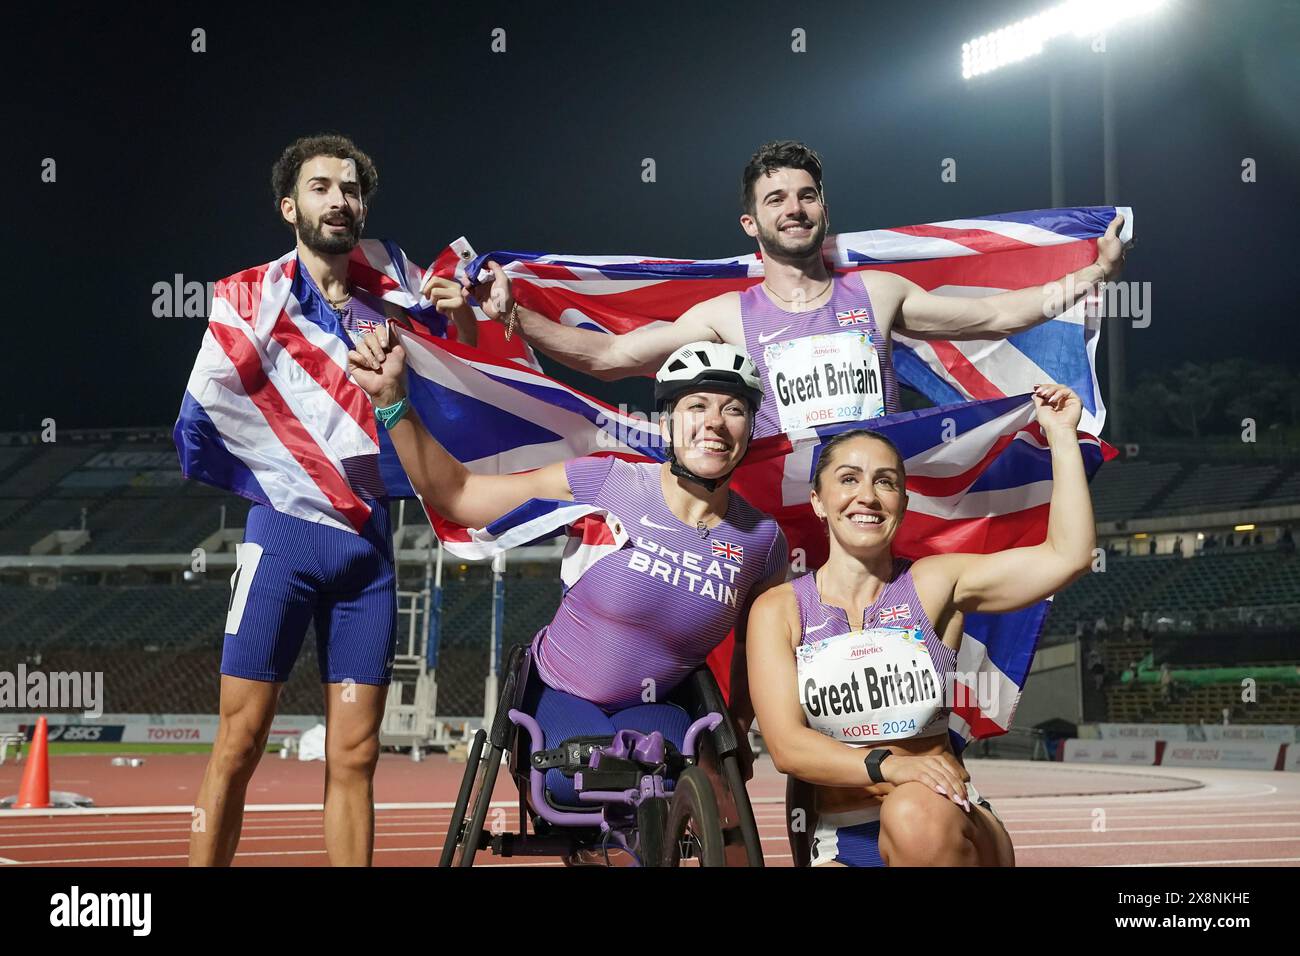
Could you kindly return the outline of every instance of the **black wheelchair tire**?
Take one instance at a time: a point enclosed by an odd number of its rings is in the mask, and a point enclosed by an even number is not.
[[[698,846],[697,858],[701,867],[726,867],[725,842],[716,798],[708,775],[700,767],[689,767],[679,777],[668,809],[667,822],[663,838],[663,866],[676,867],[681,864],[681,843],[689,826]]]
[[[465,817],[474,783],[478,773],[482,752],[486,738],[486,732],[481,729],[475,733],[467,756],[466,767],[463,777],[438,865],[439,868],[451,868],[458,844],[464,839]]]
[[[637,826],[638,838],[637,857],[643,867],[658,867],[663,865],[665,847],[664,843],[669,811],[669,800],[662,798],[651,798],[642,802],[637,808]]]

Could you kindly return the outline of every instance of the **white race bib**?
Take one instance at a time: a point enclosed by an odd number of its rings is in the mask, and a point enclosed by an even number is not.
[[[936,735],[946,731],[945,688],[926,647],[920,628],[884,628],[853,632],[810,644],[801,644],[796,650],[799,693],[809,727],[834,739],[850,743],[867,743]]]
[[[778,418],[783,429],[787,431],[843,422],[875,418],[884,414],[883,384],[876,351],[867,330],[814,335],[768,344],[763,351],[769,378],[768,397],[775,401]]]

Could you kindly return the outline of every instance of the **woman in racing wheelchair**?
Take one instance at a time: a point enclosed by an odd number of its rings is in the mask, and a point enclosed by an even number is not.
[[[760,593],[785,581],[787,545],[775,521],[729,490],[729,479],[747,451],[763,389],[754,363],[744,352],[726,344],[701,342],[684,346],[668,358],[656,375],[655,398],[669,459],[663,463],[634,463],[611,457],[582,457],[519,475],[475,475],[451,456],[406,407],[403,348],[382,326],[366,335],[349,355],[349,372],[375,403],[412,485],[429,508],[465,527],[484,527],[532,498],[570,500],[608,512],[628,537],[623,546],[604,555],[566,592],[553,619],[532,641],[531,666],[542,686],[531,715],[545,739],[534,752],[584,738],[613,737],[623,730],[661,737],[677,751],[690,742],[690,718],[681,707],[663,701],[732,630],[736,633],[731,708],[742,742],[751,718],[743,641],[748,608]],[[569,818],[557,808],[589,808],[576,791],[579,775],[550,765],[546,772],[545,809],[533,793],[534,810],[550,818]],[[636,736],[622,735],[625,745],[636,748]]]

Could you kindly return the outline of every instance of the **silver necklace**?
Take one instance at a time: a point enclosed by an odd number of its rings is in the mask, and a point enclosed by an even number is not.
[[[828,290],[834,281],[832,276],[816,295],[805,299],[798,296],[788,299],[775,292],[775,290],[763,280],[763,285],[772,295],[784,302],[791,304],[795,303],[796,301],[805,303],[819,298]]]

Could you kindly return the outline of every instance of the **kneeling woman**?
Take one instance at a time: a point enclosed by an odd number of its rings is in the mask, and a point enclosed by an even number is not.
[[[812,505],[829,530],[829,558],[822,568],[762,595],[751,613],[748,640],[750,691],[764,740],[778,769],[814,787],[812,865],[1014,865],[1010,837],[953,752],[948,734],[951,682],[967,612],[1008,612],[1039,602],[1087,572],[1096,540],[1091,503],[1076,431],[1082,405],[1070,389],[1051,384],[1034,390],[1037,417],[1051,450],[1053,480],[1047,536],[1043,544],[988,554],[942,554],[911,561],[893,557],[891,546],[906,509],[904,464],[898,450],[884,436],[864,430],[843,433],[825,444],[814,475]]]
[[[655,379],[661,431],[671,451],[669,463],[632,463],[609,457],[583,457],[517,475],[490,476],[472,474],[432,437],[414,413],[405,413],[404,350],[381,328],[368,334],[350,356],[350,373],[378,406],[409,479],[425,504],[453,522],[482,528],[534,497],[592,504],[618,517],[630,535],[624,547],[599,558],[565,594],[554,617],[532,642],[536,669],[546,687],[535,715],[549,749],[574,736],[611,734],[618,730],[658,731],[680,749],[689,721],[681,708],[660,703],[734,627],[738,646],[733,667],[732,712],[743,729],[749,725],[743,649],[746,616],[756,595],[785,580],[788,559],[785,541],[775,521],[727,489],[731,474],[746,453],[762,391],[755,365],[744,352],[725,344],[701,342],[683,347],[668,358]],[[554,797],[567,804],[576,801],[572,780],[551,769],[547,783]]]

